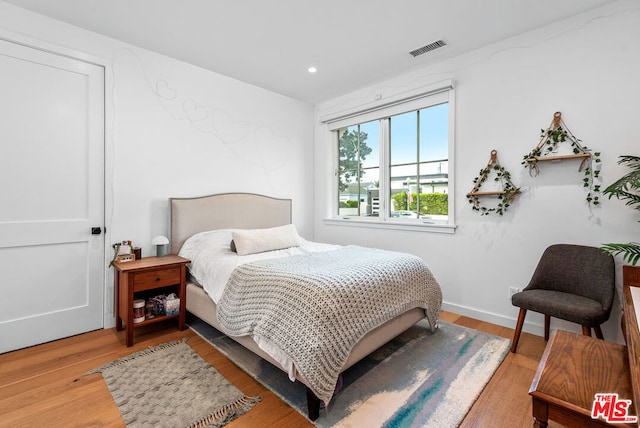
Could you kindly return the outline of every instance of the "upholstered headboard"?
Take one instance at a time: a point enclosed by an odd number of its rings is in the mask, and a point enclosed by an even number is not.
[[[238,228],[251,229],[275,227],[290,224],[292,220],[292,203],[290,199],[279,199],[257,194],[243,193],[228,193],[190,198],[170,198],[171,214],[171,249],[172,253],[178,253],[185,240],[196,233],[210,230],[232,228]]]

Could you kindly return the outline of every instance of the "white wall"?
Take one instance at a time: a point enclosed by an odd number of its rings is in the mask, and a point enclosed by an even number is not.
[[[313,107],[293,99],[59,22],[0,2],[0,36],[57,51],[91,57],[106,66],[107,90],[106,114],[107,118],[106,165],[106,223],[108,245],[127,238],[142,247],[143,255],[155,254],[149,241],[156,235],[169,235],[169,198],[195,196],[223,192],[252,192],[293,199],[293,220],[302,236],[312,238],[312,211],[313,165]],[[113,325],[113,278],[111,269],[106,270],[106,326]]]
[[[640,116],[640,9],[634,1],[621,1],[613,4],[432,66],[421,68],[322,104],[317,108],[316,119],[331,112],[380,103],[408,88],[453,78],[456,84],[455,139],[455,216],[458,227],[454,235],[339,226],[323,223],[330,215],[331,197],[332,148],[326,127],[316,120],[316,189],[315,240],[335,243],[368,245],[413,253],[425,259],[443,288],[446,309],[513,328],[517,314],[508,297],[508,287],[525,287],[544,248],[553,243],[570,243],[598,246],[603,243],[638,241],[640,232],[639,216],[620,201],[605,199],[600,207],[587,207],[577,160],[541,164],[539,177],[531,177],[520,161],[538,143],[540,130],[549,126],[554,112],[561,111],[567,127],[588,147],[602,153],[602,183],[607,186],[625,172],[617,163],[618,156],[627,154],[640,155],[638,120]],[[523,190],[504,216],[481,216],[472,210],[465,196],[473,186],[472,180],[487,163],[492,149],[497,149],[500,164],[511,172],[514,183]],[[621,340],[619,324],[620,307],[617,303],[612,318],[603,328],[606,339]],[[541,334],[542,317],[530,312],[525,330]],[[580,331],[578,326],[555,320],[551,327]],[[373,100],[376,94],[383,95],[380,101]]]

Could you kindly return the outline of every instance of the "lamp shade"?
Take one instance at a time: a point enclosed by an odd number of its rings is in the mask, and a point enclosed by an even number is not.
[[[159,236],[154,237],[151,242],[152,245],[165,245],[169,243],[169,241],[167,237],[159,235]]]
[[[152,245],[156,246],[156,256],[160,257],[164,256],[165,252],[165,247],[169,242],[168,238],[164,236],[159,235],[159,236],[154,237],[151,242]]]

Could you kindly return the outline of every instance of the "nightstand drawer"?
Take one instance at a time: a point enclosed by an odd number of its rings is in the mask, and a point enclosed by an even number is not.
[[[179,266],[175,268],[156,270],[145,272],[135,273],[133,280],[134,290],[138,291],[170,285],[180,284],[181,280],[181,270]]]

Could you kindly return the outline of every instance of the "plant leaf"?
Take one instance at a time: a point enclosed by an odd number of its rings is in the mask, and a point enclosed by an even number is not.
[[[630,264],[635,265],[640,259],[640,244],[633,242],[625,244],[615,243],[604,244],[601,247],[602,250],[614,256],[618,255],[622,255],[624,260]]]

